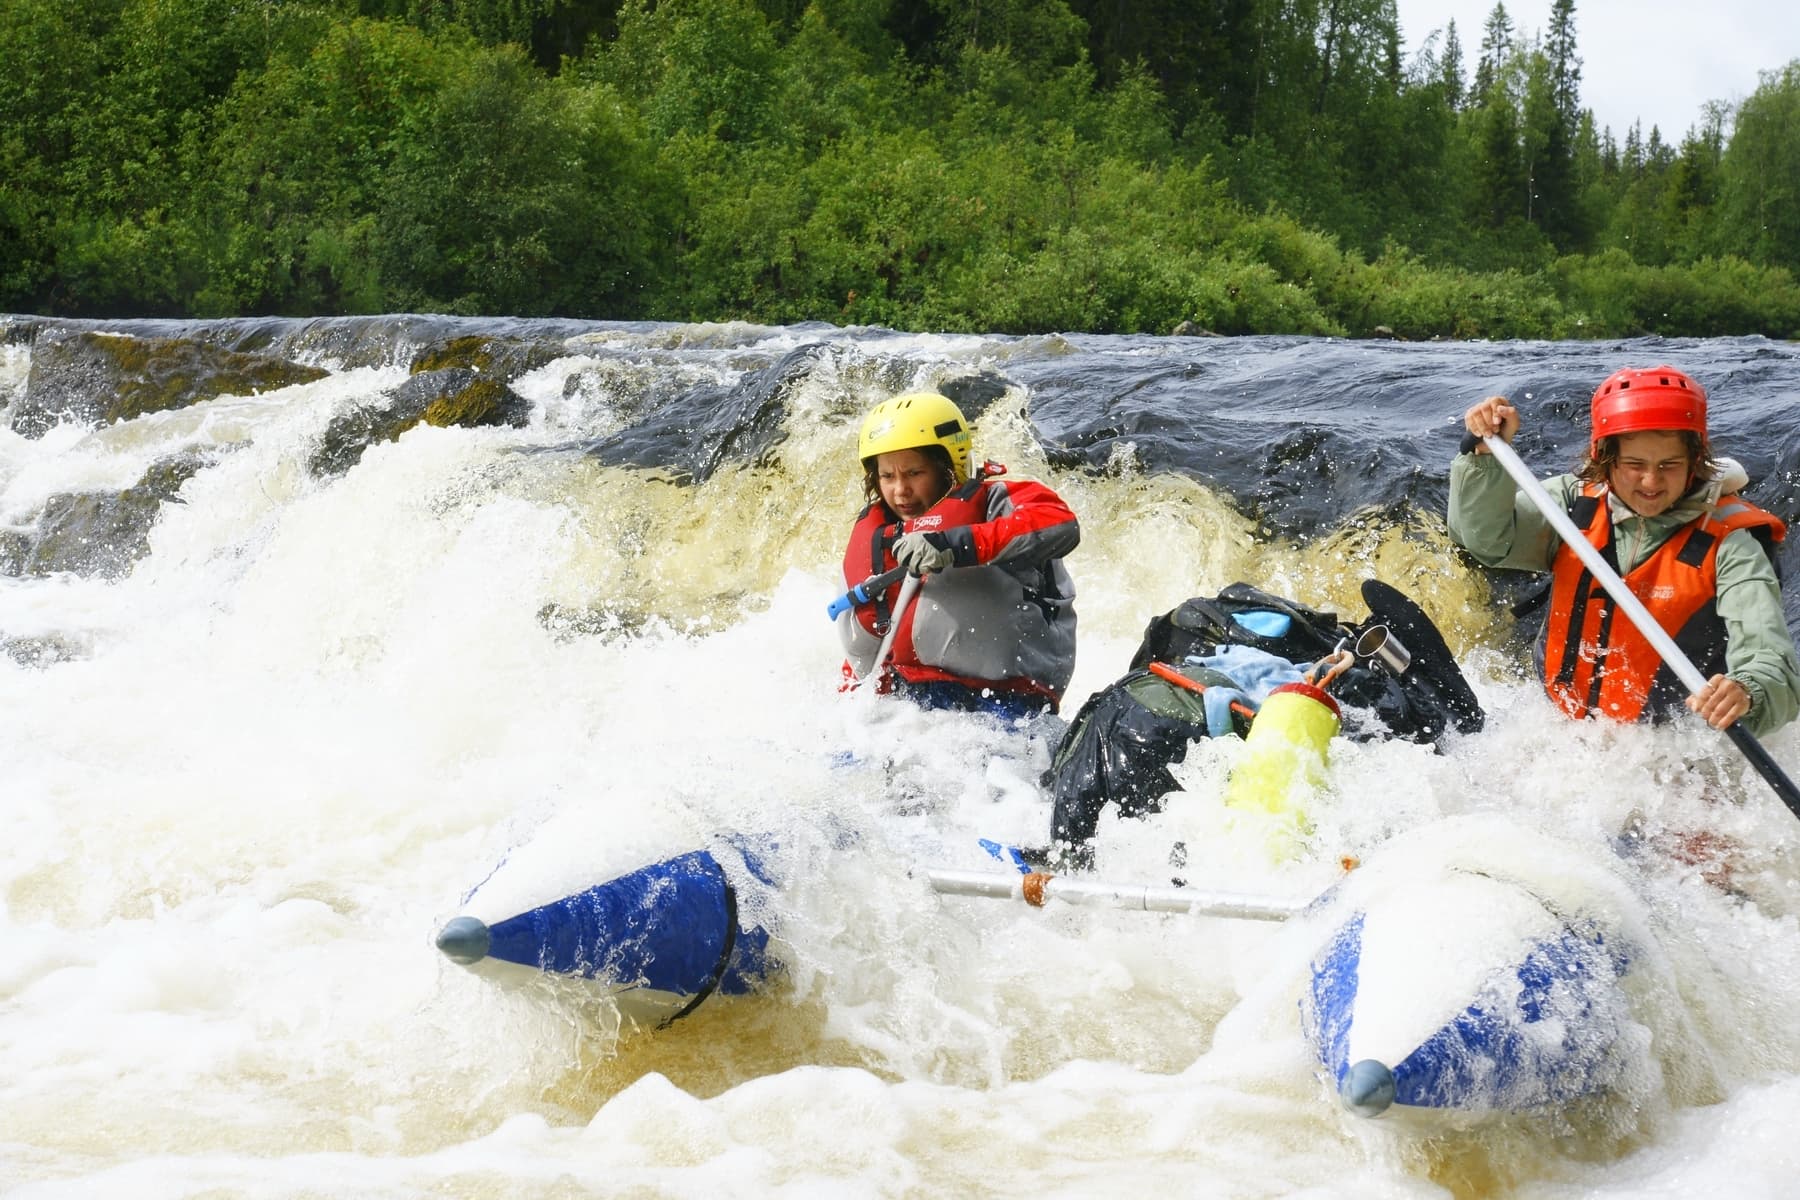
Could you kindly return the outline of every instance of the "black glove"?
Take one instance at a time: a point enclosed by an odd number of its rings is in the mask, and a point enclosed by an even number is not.
[[[954,556],[946,536],[940,533],[927,533],[913,532],[901,536],[894,545],[893,550],[897,562],[912,574],[918,576],[941,571],[953,565]]]

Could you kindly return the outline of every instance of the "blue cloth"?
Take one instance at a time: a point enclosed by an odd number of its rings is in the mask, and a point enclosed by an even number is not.
[[[954,681],[936,680],[913,682],[896,679],[893,693],[925,709],[986,713],[1005,720],[1022,721],[1054,710],[1051,700],[1041,695],[971,687]]]
[[[1289,615],[1275,611],[1255,609],[1242,611],[1231,615],[1231,619],[1240,626],[1260,636],[1272,638],[1278,638],[1288,635],[1292,625],[1292,619]]]
[[[1231,705],[1233,701],[1259,707],[1273,689],[1284,684],[1301,681],[1304,677],[1302,668],[1282,657],[1247,646],[1227,644],[1209,656],[1189,656],[1184,662],[1195,663],[1228,676],[1238,687],[1232,688],[1216,685],[1209,687],[1203,695],[1209,736],[1217,737],[1232,735]]]

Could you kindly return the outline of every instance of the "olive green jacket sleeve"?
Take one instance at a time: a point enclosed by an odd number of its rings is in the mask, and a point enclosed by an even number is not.
[[[1513,480],[1491,454],[1460,454],[1452,461],[1447,526],[1451,537],[1485,566],[1542,572],[1548,570],[1561,541],[1528,496],[1520,494]],[[1545,488],[1559,504],[1566,506],[1576,481],[1566,474],[1544,482]]]
[[[1721,542],[1717,555],[1717,609],[1727,633],[1727,673],[1750,693],[1751,708],[1741,723],[1754,734],[1765,735],[1800,716],[1800,661],[1785,616],[1779,584],[1768,556],[1755,536],[1746,530],[1735,530]]]

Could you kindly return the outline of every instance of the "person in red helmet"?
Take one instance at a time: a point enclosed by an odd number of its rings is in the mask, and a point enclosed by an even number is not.
[[[1738,496],[1748,477],[1733,459],[1715,456],[1708,442],[1705,389],[1676,367],[1618,370],[1591,397],[1589,451],[1576,471],[1544,482],[1547,489],[1707,679],[1704,689],[1684,699],[1687,707],[1720,730],[1739,720],[1754,734],[1767,734],[1800,714],[1800,661],[1783,610],[1775,548],[1785,535],[1784,522]],[[1466,410],[1464,449],[1452,464],[1448,524],[1451,537],[1487,566],[1550,572],[1549,611],[1534,657],[1550,698],[1570,717],[1604,716],[1620,720],[1662,720],[1679,708],[1685,689],[1649,643],[1623,615],[1479,440],[1496,434],[1510,443],[1520,427],[1520,411],[1507,398],[1494,395]]]

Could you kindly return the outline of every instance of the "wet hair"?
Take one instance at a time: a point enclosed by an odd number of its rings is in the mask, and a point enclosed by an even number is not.
[[[920,451],[937,469],[941,486],[940,498],[955,487],[955,475],[950,455],[947,449],[940,445],[932,444],[913,448]],[[863,460],[865,500],[870,503],[882,502],[879,484],[878,455]]]
[[[1598,483],[1607,482],[1612,469],[1618,464],[1620,439],[1625,435],[1610,435],[1599,439],[1576,470],[1576,476],[1582,483]],[[1686,430],[1674,430],[1682,440],[1686,455],[1694,465],[1693,477],[1688,489],[1690,491],[1713,479],[1719,470],[1708,439],[1699,433]]]

